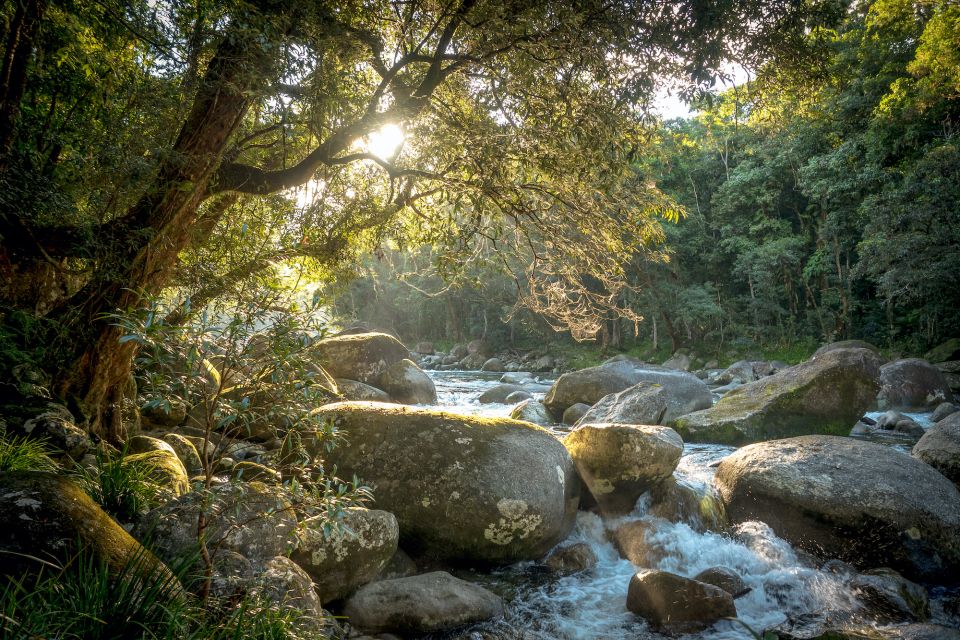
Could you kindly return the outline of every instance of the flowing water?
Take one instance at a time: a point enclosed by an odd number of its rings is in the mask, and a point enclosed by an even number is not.
[[[521,563],[490,574],[471,576],[506,598],[507,612],[503,621],[478,627],[462,638],[485,640],[492,638],[534,640],[657,639],[663,637],[649,630],[646,623],[626,610],[627,585],[637,568],[620,556],[607,537],[607,532],[626,520],[645,520],[651,527],[645,541],[660,552],[656,568],[691,577],[705,569],[720,566],[732,569],[741,576],[751,591],[736,600],[739,622],[723,621],[705,632],[690,637],[717,640],[749,639],[755,637],[748,628],[759,631],[783,625],[799,637],[808,637],[832,621],[855,619],[860,606],[845,577],[820,569],[812,557],[794,549],[762,522],[743,523],[728,534],[696,531],[687,524],[670,522],[647,513],[647,504],[642,498],[632,514],[616,521],[604,520],[592,513],[580,512],[568,543],[585,542],[594,550],[599,564],[587,571],[559,578],[536,563]],[[480,394],[498,382],[501,373],[454,372],[430,372],[437,386],[439,406],[452,411],[489,416],[509,416],[512,405],[478,403]],[[735,449],[727,446],[687,444],[675,474],[678,481],[709,494],[716,463]],[[957,626],[960,621],[944,614],[942,601],[933,599],[934,621]],[[927,414],[912,415],[921,425],[930,426]],[[555,425],[551,429],[560,437],[569,427]]]

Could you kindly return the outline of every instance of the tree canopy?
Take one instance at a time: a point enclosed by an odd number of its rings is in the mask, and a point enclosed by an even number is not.
[[[0,92],[0,225],[5,303],[54,321],[64,353],[54,387],[93,428],[115,437],[121,428],[111,409],[129,369],[133,345],[117,345],[117,330],[102,318],[179,285],[207,300],[277,262],[309,258],[329,274],[385,237],[444,246],[441,262],[452,268],[480,244],[497,251],[524,246],[529,263],[531,303],[566,321],[597,305],[615,306],[625,264],[660,234],[656,219],[676,216],[672,203],[631,164],[650,141],[648,111],[654,91],[667,78],[680,78],[688,98],[707,91],[728,59],[756,65],[776,57],[797,64],[812,57],[811,34],[843,13],[839,3],[764,2],[749,0],[608,3],[589,0],[554,2],[289,2],[111,2],[19,0],[3,3],[3,71]],[[392,127],[404,134],[396,149],[375,149],[371,141]]]

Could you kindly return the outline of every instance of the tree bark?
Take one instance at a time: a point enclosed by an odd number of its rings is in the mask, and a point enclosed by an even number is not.
[[[58,396],[67,399],[74,411],[79,413],[90,432],[114,442],[124,439],[118,406],[122,387],[130,372],[135,342],[121,343],[122,330],[110,321],[108,314],[135,309],[145,297],[158,294],[169,279],[181,251],[188,245],[200,203],[207,197],[209,181],[217,169],[229,139],[244,118],[252,96],[264,82],[269,61],[250,30],[228,29],[207,69],[190,112],[169,155],[160,165],[153,187],[128,212],[105,241],[101,265],[91,282],[68,301],[61,317],[87,338],[76,341],[80,350],[68,369],[59,375]]]

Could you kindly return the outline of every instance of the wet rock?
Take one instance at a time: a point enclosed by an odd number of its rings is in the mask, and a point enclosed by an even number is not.
[[[652,383],[642,382],[618,393],[605,396],[586,412],[579,422],[581,424],[611,423],[645,425],[658,425],[663,423],[668,412],[668,396],[664,387]]]
[[[904,578],[894,570],[882,568],[865,572],[852,578],[849,584],[855,591],[857,596],[867,607],[871,618],[880,622],[925,621],[930,616],[928,595],[925,588]]]
[[[533,397],[529,392],[525,391],[515,391],[506,397],[505,403],[510,404],[519,403],[532,398]]]
[[[130,562],[134,574],[152,580],[160,579],[176,581],[165,566],[105,512],[80,488],[64,477],[40,472],[5,472],[0,475],[0,575],[17,576],[47,568],[37,560],[63,567],[81,551],[97,562],[103,562],[115,573],[120,571]]]
[[[894,638],[898,640],[960,640],[960,630],[953,628],[935,624],[910,624],[896,629]]]
[[[403,404],[436,404],[437,396],[433,380],[428,375],[409,359],[403,359],[387,367],[376,379],[377,387],[385,391],[396,402]]]
[[[631,520],[618,525],[609,534],[610,540],[621,556],[636,566],[646,568],[653,567],[668,554],[665,549],[649,540],[648,535],[652,530],[652,525],[648,522],[641,520]]]
[[[499,597],[480,586],[461,580],[443,572],[435,572],[417,576],[376,582],[365,586],[347,600],[344,611],[353,626],[367,633],[393,632],[403,635],[441,632],[469,624],[499,618],[503,613],[503,603]]]
[[[936,423],[953,414],[960,410],[957,406],[950,402],[944,402],[937,406],[930,418],[932,422]]]
[[[628,587],[627,604],[628,610],[645,618],[656,629],[672,633],[691,633],[704,630],[723,618],[737,617],[736,609],[732,595],[718,587],[664,571],[642,570],[633,576]]]
[[[708,407],[712,404],[712,397],[705,383],[693,374],[649,365],[639,365],[630,361],[622,360],[563,374],[551,387],[544,402],[553,414],[560,415],[569,406],[579,403],[593,405],[608,395],[618,393],[641,382],[659,384],[667,389],[673,410],[680,415]]]
[[[143,426],[147,429],[158,428],[170,428],[181,424],[186,420],[188,406],[182,401],[175,398],[167,398],[160,401],[149,401],[139,408]]]
[[[339,336],[325,339],[318,342],[313,346],[316,361],[334,378],[344,378],[374,385],[376,379],[389,367],[405,359],[409,360],[411,356],[407,348],[394,337],[383,333],[373,332]]]
[[[629,513],[641,495],[659,482],[670,477],[677,465],[683,450],[683,442],[673,430],[666,427],[643,425],[606,424],[586,424],[576,428],[564,438],[563,443],[573,460],[579,474],[604,513],[614,515]]]
[[[937,423],[926,432],[912,449],[912,456],[931,466],[956,484],[960,486],[960,413],[955,413]]]
[[[504,365],[502,361],[497,357],[487,359],[481,366],[479,370],[487,372],[504,372]]]
[[[711,408],[686,415],[669,423],[686,441],[740,444],[773,438],[812,433],[847,434],[863,413],[873,406],[878,388],[879,361],[871,352],[863,349],[840,349],[827,352],[813,359],[729,392]]]
[[[354,380],[343,378],[335,379],[339,392],[346,400],[357,401],[366,401],[391,402],[390,396],[387,392],[373,386]]]
[[[344,478],[355,474],[372,487],[377,506],[393,513],[399,521],[402,545],[410,551],[463,561],[502,563],[539,558],[568,534],[573,525],[579,498],[579,483],[573,464],[563,445],[546,430],[528,423],[507,419],[460,415],[422,408],[374,403],[338,403],[322,407],[319,417],[333,419],[346,438],[330,453],[323,452],[328,464],[335,465]],[[306,433],[307,446],[314,446]]]
[[[880,377],[881,389],[877,399],[881,408],[924,408],[933,407],[952,398],[952,393],[948,383],[941,371],[924,360],[918,359],[904,359],[888,363],[880,368]]]
[[[556,573],[564,575],[580,572],[593,568],[598,562],[597,556],[589,544],[581,542],[568,545],[555,549],[544,561],[546,566]]]
[[[206,532],[208,544],[240,554],[256,564],[289,552],[294,546],[297,521],[288,502],[284,498],[282,488],[256,483],[225,483],[212,486],[209,492],[193,491],[150,511],[134,529],[134,536],[151,540],[151,548],[168,562],[180,559],[197,548],[197,523],[201,508],[205,509],[209,520]]]
[[[960,567],[960,493],[952,483],[926,464],[886,446],[848,438],[828,436],[806,436],[749,445],[722,460],[714,480],[732,522],[760,520],[768,524],[780,537],[809,552],[842,559],[861,567],[890,566],[911,578],[932,579],[950,574]]]
[[[517,371],[515,372],[509,372],[500,377],[500,382],[506,384],[513,384],[520,385],[529,384],[535,382],[532,374],[528,372]]]
[[[331,526],[323,516],[305,520],[300,526],[297,548],[290,557],[307,572],[314,581],[321,602],[329,602],[343,597],[376,578],[397,551],[399,530],[396,518],[386,511],[357,508],[346,509],[341,521]]]
[[[532,399],[527,399],[522,402],[512,410],[510,416],[512,419],[525,421],[542,426],[547,426],[553,424],[554,420],[543,403]]]
[[[580,421],[582,418],[591,407],[587,404],[583,403],[577,403],[568,407],[563,411],[561,420],[563,424],[572,425]]]
[[[651,515],[663,518],[671,522],[683,522],[698,532],[713,531],[724,531],[728,525],[725,509],[723,503],[710,487],[696,486],[673,476],[664,480],[650,490],[650,505],[647,512]]]
[[[693,579],[700,582],[718,587],[730,594],[735,599],[744,595],[750,591],[741,577],[734,571],[726,567],[717,566],[706,569],[697,574]]]

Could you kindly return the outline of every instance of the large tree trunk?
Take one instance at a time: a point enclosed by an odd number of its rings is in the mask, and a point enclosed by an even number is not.
[[[154,185],[111,230],[105,239],[102,263],[91,282],[65,304],[63,318],[79,334],[77,358],[59,376],[58,395],[68,400],[92,433],[116,442],[124,437],[118,406],[135,351],[135,342],[120,343],[121,331],[106,314],[136,309],[146,297],[158,294],[171,276],[180,252],[188,245],[200,203],[207,197],[209,182],[219,166],[225,147],[246,113],[251,97],[263,82],[268,61],[257,40],[240,29],[228,31],[208,67],[189,114],[171,151],[159,167]]]

